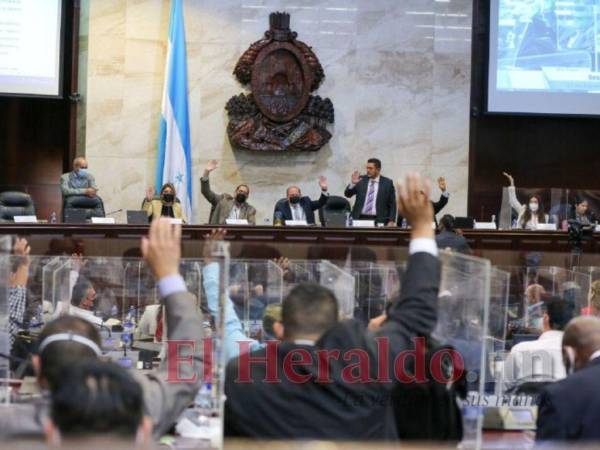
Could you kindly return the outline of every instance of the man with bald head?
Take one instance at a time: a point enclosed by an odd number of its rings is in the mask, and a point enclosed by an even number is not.
[[[299,187],[295,186],[288,187],[286,191],[286,201],[280,201],[275,205],[274,214],[274,223],[281,221],[285,224],[285,221],[304,221],[309,225],[315,225],[315,216],[314,211],[318,210],[324,206],[328,200],[328,185],[326,177],[320,175],[319,180],[319,186],[321,190],[321,194],[319,199],[315,201],[311,200],[309,196],[303,196]]]
[[[569,376],[562,381],[548,385],[542,392],[539,405],[536,440],[541,441],[575,441],[600,442],[600,318],[592,316],[582,316],[571,321],[565,330],[562,345],[564,362]]]
[[[74,196],[86,196],[92,198],[96,197],[96,194],[98,190],[94,177],[88,170],[88,165],[86,159],[83,157],[76,157],[73,162],[73,171],[61,175],[60,184],[62,194],[64,199]]]

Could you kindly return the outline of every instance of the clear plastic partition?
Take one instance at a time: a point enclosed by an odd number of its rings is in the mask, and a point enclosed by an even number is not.
[[[489,371],[492,376],[486,386],[486,392],[489,393],[493,392],[497,395],[501,395],[503,390],[504,382],[504,366],[508,318],[508,314],[510,283],[511,274],[493,267],[491,271],[490,288],[490,302],[488,324],[488,336],[486,341],[487,363],[489,367]]]
[[[327,287],[332,290],[337,298],[340,320],[350,319],[354,317],[355,301],[355,283],[353,275],[334,264],[329,261],[323,260],[319,266],[319,283]]]
[[[523,220],[523,212],[532,197],[537,198],[540,212],[544,213],[544,222],[550,225],[545,229],[566,229],[566,222],[571,208],[569,197],[569,191],[565,189],[553,188],[516,188],[514,197],[511,195],[508,187],[504,186],[502,192],[502,197],[499,218],[498,227],[505,230],[518,228],[537,229],[527,223]]]
[[[588,314],[590,303],[590,277],[583,273],[558,267],[540,267],[528,269],[528,279],[530,283],[527,287],[525,292],[524,319],[527,326],[532,327],[539,326],[539,322],[542,315],[541,310],[543,306],[543,299],[549,296],[557,297],[565,301],[572,306],[573,316]]]
[[[9,379],[11,378],[9,361],[5,356],[9,355],[11,347],[9,333],[9,322],[10,318],[9,311],[9,281],[11,236],[0,237],[0,352],[3,357],[0,357],[0,405],[4,405],[10,403],[10,388]]]
[[[485,392],[486,381],[492,379],[486,359],[487,354],[488,324],[490,309],[491,266],[490,261],[448,252],[441,252],[442,271],[438,305],[438,321],[433,337],[442,344],[450,345],[462,356],[469,393],[468,405],[478,405]],[[481,444],[482,415],[478,408],[474,417],[467,415],[469,419],[465,424],[466,445]]]

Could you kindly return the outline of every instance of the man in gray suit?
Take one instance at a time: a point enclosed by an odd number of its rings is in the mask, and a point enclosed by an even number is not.
[[[201,180],[201,191],[203,195],[212,206],[209,221],[210,225],[217,225],[226,224],[227,219],[236,220],[247,220],[249,224],[256,225],[256,210],[247,202],[250,192],[249,187],[244,184],[237,186],[233,196],[226,194],[216,194],[210,189],[209,174],[218,167],[218,161],[212,160],[208,162]]]
[[[173,382],[168,376],[167,356],[157,373],[145,374],[133,370],[131,374],[143,390],[144,413],[152,423],[154,437],[160,437],[172,426],[180,415],[193,401],[202,379],[203,366],[202,341],[204,336],[201,315],[197,310],[195,297],[187,291],[184,281],[179,272],[181,236],[181,227],[172,225],[166,218],[152,222],[148,238],[143,238],[141,248],[145,260],[156,278],[165,314],[166,341],[195,342],[194,353],[181,351],[176,357],[184,359],[191,356],[194,364],[185,363],[177,366],[179,380],[194,380]],[[65,369],[100,356],[101,338],[96,327],[83,319],[66,315],[47,324],[40,334],[37,354],[31,357],[40,389],[52,391],[59,388],[64,380],[62,375]],[[0,434],[12,437],[42,435],[49,405],[45,399],[37,402],[16,404],[6,408],[0,416]]]
[[[93,175],[88,170],[88,163],[84,157],[76,157],[73,162],[73,171],[63,174],[60,179],[60,186],[63,197],[67,198],[71,196],[86,196],[92,198],[96,197],[98,189]]]

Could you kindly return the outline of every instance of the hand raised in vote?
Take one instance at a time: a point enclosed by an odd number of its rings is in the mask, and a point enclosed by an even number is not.
[[[397,186],[398,194],[398,206],[399,214],[406,218],[412,228],[412,239],[423,237],[428,238],[434,238],[434,231],[432,227],[432,223],[434,217],[432,204],[429,199],[431,187],[427,180],[423,180],[419,174],[415,173],[411,173],[407,175],[404,183],[398,181]]]
[[[503,172],[503,175],[509,180],[510,186],[514,186],[514,178],[509,174],[505,172]]]
[[[438,181],[438,186],[441,191],[444,192],[446,191],[447,187],[446,181],[444,177],[439,177],[437,181]]]
[[[327,178],[324,176],[319,176],[319,185],[322,191],[327,191],[328,189],[328,185]]]
[[[154,187],[148,187],[146,191],[146,200],[151,202],[154,197],[154,193],[155,191]]]
[[[360,182],[360,172],[357,170],[355,170],[352,174],[351,179],[351,183],[355,185]]]
[[[15,256],[20,258],[20,265],[24,266],[29,265],[30,261],[30,257],[29,257],[31,249],[29,245],[27,240],[23,238],[17,238],[13,247],[13,253]]]
[[[213,159],[213,160],[208,161],[207,166],[206,164],[205,170],[210,173],[218,168],[218,161]]]
[[[143,237],[141,241],[141,251],[144,258],[155,278],[159,280],[165,277],[178,274],[181,255],[181,225],[173,225],[170,219],[161,218],[152,222],[150,228],[148,237]]]
[[[209,262],[213,258],[214,254],[215,246],[215,242],[223,241],[228,231],[222,228],[217,229],[213,229],[209,234],[204,235],[205,242],[203,250],[203,256],[205,260],[205,263]]]

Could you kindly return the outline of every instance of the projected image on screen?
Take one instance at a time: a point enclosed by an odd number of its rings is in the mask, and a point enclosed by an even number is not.
[[[0,0],[0,94],[55,96],[60,95],[61,9],[62,0]]]
[[[488,109],[502,111],[578,114],[600,114],[600,107],[592,105],[591,95],[594,103],[600,102],[600,0],[492,0],[490,36],[490,79],[488,96],[489,100]],[[551,94],[550,97],[538,98],[535,93]],[[532,95],[518,97],[519,93]]]

